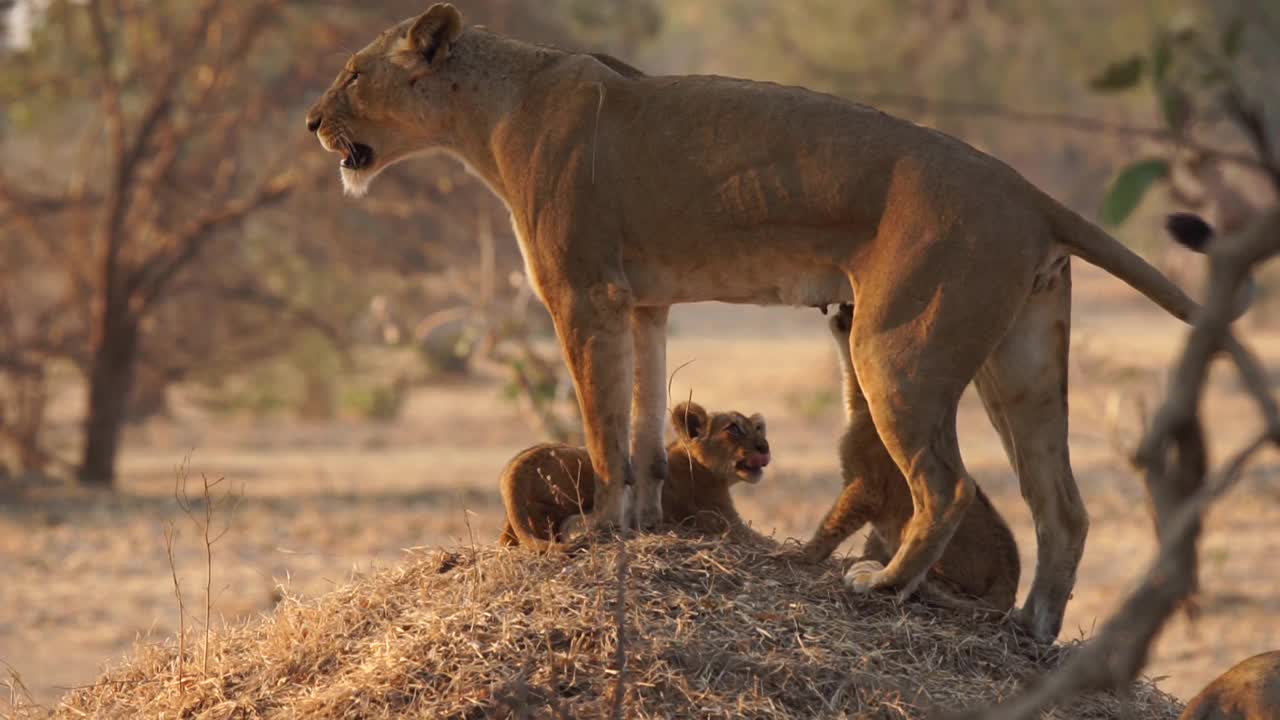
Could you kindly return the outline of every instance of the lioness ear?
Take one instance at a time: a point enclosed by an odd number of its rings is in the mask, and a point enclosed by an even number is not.
[[[708,418],[706,410],[696,403],[690,401],[682,403],[672,410],[672,416],[673,424],[678,435],[687,440],[695,440],[706,434],[708,427]]]
[[[437,3],[431,7],[413,23],[406,36],[412,50],[422,58],[430,68],[434,68],[447,57],[454,42],[462,31],[462,14],[450,3]]]

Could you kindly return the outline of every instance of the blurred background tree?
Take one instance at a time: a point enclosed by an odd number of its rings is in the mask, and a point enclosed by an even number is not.
[[[295,403],[303,414],[330,414],[337,393],[330,376],[350,362],[351,334],[377,286],[405,313],[424,312],[471,293],[475,272],[514,268],[515,244],[502,237],[486,267],[471,270],[476,222],[505,229],[505,214],[483,188],[452,163],[436,160],[389,174],[376,201],[361,206],[339,203],[336,175],[297,121],[342,58],[389,21],[421,11],[419,2],[384,3],[376,10],[314,1],[56,0],[7,7],[6,20],[21,14],[23,36],[7,45],[0,94],[5,111],[0,140],[9,160],[0,176],[0,231],[5,251],[0,268],[0,331],[4,333],[2,434],[29,473],[73,463],[81,483],[111,485],[124,422],[167,412],[167,388],[181,381],[218,389],[233,377],[284,364],[303,380]],[[70,368],[83,380],[85,413],[77,463],[59,460],[42,445],[40,430],[50,368]],[[536,40],[554,40],[554,25],[517,4],[496,1],[469,6],[472,18],[501,28],[515,23]],[[374,394],[405,386],[392,380]],[[400,405],[384,401],[375,414]]]

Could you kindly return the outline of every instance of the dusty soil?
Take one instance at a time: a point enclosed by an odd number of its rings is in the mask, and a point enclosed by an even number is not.
[[[443,544],[492,544],[503,518],[495,480],[504,462],[519,449],[539,440],[492,383],[478,381],[418,389],[400,420],[389,424],[214,423],[193,410],[129,431],[118,493],[100,494],[49,486],[21,498],[0,497],[0,660],[15,672],[39,702],[51,703],[70,687],[92,682],[105,664],[122,657],[137,639],[176,632],[179,614],[163,537],[168,521],[181,531],[173,549],[190,624],[202,623],[205,560],[197,529],[173,501],[175,470],[189,453],[188,476],[220,478],[240,496],[227,532],[213,548],[212,611],[215,622],[242,622],[274,607],[282,587],[304,595],[318,594],[370,568],[398,563],[404,548]],[[673,396],[694,398],[710,407],[763,412],[768,418],[775,459],[764,482],[736,493],[743,516],[778,538],[807,536],[840,487],[834,445],[840,429],[837,377],[830,341],[816,311],[708,306],[683,307],[674,312],[669,367],[693,360],[674,379]],[[1073,465],[1092,518],[1092,529],[1063,638],[1087,636],[1107,617],[1146,566],[1155,547],[1140,482],[1124,458],[1138,435],[1139,407],[1155,408],[1169,362],[1185,335],[1182,328],[1121,284],[1077,263],[1071,404]],[[1280,581],[1273,562],[1280,550],[1280,467],[1269,453],[1251,469],[1244,483],[1213,512],[1203,544],[1203,614],[1194,626],[1180,618],[1165,632],[1149,671],[1164,689],[1186,699],[1220,671],[1251,654],[1280,647]],[[959,417],[966,464],[1012,526],[1023,550],[1024,594],[1034,566],[1035,534],[1006,459],[975,395],[968,394]],[[1205,406],[1216,459],[1249,439],[1259,426],[1257,415],[1229,372],[1218,372]],[[1280,367],[1280,334],[1250,327],[1248,336],[1270,367]],[[74,394],[61,411],[74,415]]]

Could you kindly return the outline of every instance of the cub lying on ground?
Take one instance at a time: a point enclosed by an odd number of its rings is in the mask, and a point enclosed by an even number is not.
[[[863,558],[850,569],[845,579],[852,581],[857,573],[876,572],[894,556],[913,513],[913,503],[909,486],[892,459],[878,442],[866,401],[858,383],[850,353],[850,330],[853,319],[853,305],[845,304],[827,321],[839,353],[848,426],[839,443],[844,489],[803,551],[806,560],[818,562],[827,558],[841,542],[870,522],[873,527]],[[1013,607],[1020,575],[1020,561],[1015,540],[1009,528],[979,487],[975,498],[939,560],[930,570],[920,592],[930,599],[952,606],[971,606],[961,598],[952,597],[952,593],[975,598],[995,610],[1004,611]]]
[[[770,460],[765,420],[759,413],[749,417],[737,412],[709,413],[696,403],[685,402],[670,413],[678,438],[667,446],[669,476],[661,495],[664,519],[669,522],[688,525],[707,533],[747,530],[733,504],[729,488],[739,481],[756,484]],[[499,540],[504,545],[525,545],[542,551],[570,549],[563,542],[563,524],[569,517],[590,512],[593,508],[595,479],[587,449],[561,444],[541,444],[522,451],[504,469],[499,483],[508,521]]]

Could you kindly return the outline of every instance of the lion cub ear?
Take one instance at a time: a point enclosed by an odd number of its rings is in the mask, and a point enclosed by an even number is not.
[[[707,411],[696,403],[690,401],[679,404],[672,412],[672,421],[678,435],[685,440],[695,440],[704,436],[708,431],[709,424]]]
[[[410,49],[424,60],[429,68],[433,69],[448,56],[453,43],[462,32],[462,14],[450,3],[438,3],[433,5],[413,23],[406,36]]]
[[[767,432],[767,428],[766,421],[763,415],[759,413],[755,413],[749,417],[749,420],[756,431],[763,434]]]

